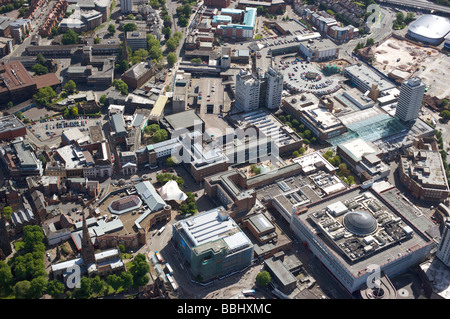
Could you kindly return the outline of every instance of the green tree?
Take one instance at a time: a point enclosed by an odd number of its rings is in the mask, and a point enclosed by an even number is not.
[[[260,287],[267,287],[267,285],[271,282],[271,278],[270,274],[266,271],[261,271],[261,272],[257,274],[256,279],[256,284]]]
[[[1,291],[5,292],[5,290],[9,289],[11,285],[13,282],[13,275],[10,267],[5,261],[1,260],[0,260],[0,293]]]
[[[101,38],[97,37],[95,37],[94,40],[94,44],[100,44],[101,42]]]
[[[70,110],[70,114],[74,117],[78,116],[79,112],[78,114],[78,108],[75,106],[73,106]]]
[[[179,162],[177,158],[175,157],[168,157],[166,161],[166,165],[169,167],[176,166]]]
[[[165,39],[169,39],[171,35],[172,31],[170,27],[166,26],[168,27],[164,27],[164,30],[163,28],[162,33],[165,37]]]
[[[131,31],[136,31],[138,29],[136,24],[131,22],[126,24],[123,27],[124,34],[125,33]]]
[[[40,89],[39,89],[37,93],[33,95],[33,98],[34,100],[38,105],[45,106],[49,104],[53,98],[57,96],[56,92],[50,87],[45,87]]]
[[[155,46],[150,49],[149,50],[149,55],[152,60],[158,60],[161,56],[162,58],[162,50],[158,47]]]
[[[13,289],[16,299],[28,299],[29,297],[29,292],[31,284],[30,281],[24,280],[22,281],[20,281],[15,284]]]
[[[125,290],[129,288],[133,285],[133,276],[131,273],[127,272],[123,272],[120,274],[120,278],[122,285],[123,289],[125,289]]]
[[[46,278],[42,276],[37,277],[31,280],[29,289],[28,293],[30,297],[30,298],[37,299],[41,297],[46,291],[48,282]]]
[[[107,279],[107,283],[116,291],[122,286],[122,282],[120,277],[115,274],[110,274],[112,275],[108,275]]]
[[[98,294],[102,292],[105,287],[105,283],[99,276],[95,276],[92,280],[91,284],[92,288],[92,292],[96,294]]]
[[[42,65],[45,65],[47,61],[46,60],[44,56],[40,53],[39,52],[36,58],[37,62]]]
[[[112,35],[114,35],[116,31],[115,25],[113,24],[109,24],[107,31]]]
[[[69,80],[64,86],[64,89],[67,93],[71,94],[75,92],[76,90],[76,84],[73,80]]]
[[[71,29],[69,29],[69,30],[65,32],[62,38],[62,44],[66,45],[69,44],[77,44],[79,40],[79,37],[77,33]]]
[[[85,277],[83,276],[80,281],[80,292],[82,297],[84,298],[88,298],[90,297],[91,289],[91,280],[89,277]]]
[[[99,101],[101,104],[106,105],[107,101],[107,96],[108,95],[104,94],[100,97]]]
[[[112,84],[115,88],[121,92],[121,94],[126,95],[128,94],[128,86],[123,80],[115,79],[112,83]]]
[[[147,284],[149,280],[149,278],[147,274],[150,270],[150,268],[146,260],[146,258],[144,254],[138,253],[133,259],[131,271],[133,276],[133,280],[134,284],[138,286],[142,286]]]
[[[32,71],[37,75],[47,74],[49,72],[47,67],[44,66],[38,63],[39,64],[34,64],[32,67]]]
[[[168,64],[171,68],[175,64],[177,60],[177,56],[174,52],[170,52],[169,54],[168,52],[167,59]]]
[[[47,290],[46,292],[54,299],[58,298],[63,294],[65,289],[64,284],[59,281],[55,279],[49,281],[47,286]]]

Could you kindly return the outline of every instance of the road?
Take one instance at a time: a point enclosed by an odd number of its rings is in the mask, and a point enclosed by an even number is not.
[[[395,6],[406,7],[417,10],[422,10],[440,12],[448,14],[450,14],[450,7],[448,7],[441,5],[436,4],[428,1],[408,0],[379,0],[376,2],[389,4]]]

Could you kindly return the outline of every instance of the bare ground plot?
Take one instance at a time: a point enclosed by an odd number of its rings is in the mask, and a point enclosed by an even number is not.
[[[421,77],[424,83],[430,88],[428,92],[430,95],[434,95],[440,98],[448,97],[450,94],[450,88],[447,84],[446,73],[448,76],[450,69],[450,59],[445,55],[434,49],[417,46],[406,41],[399,40],[391,37],[375,49],[375,59],[374,66],[385,74],[389,74],[392,71],[397,69],[411,74],[415,71],[415,75]]]

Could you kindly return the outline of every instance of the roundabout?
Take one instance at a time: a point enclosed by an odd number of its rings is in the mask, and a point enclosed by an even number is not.
[[[341,81],[337,76],[326,76],[317,65],[313,63],[308,63],[296,57],[291,57],[293,58],[281,59],[279,64],[279,68],[284,77],[284,89],[289,90],[291,94],[307,92],[313,93],[319,96],[322,95],[334,93],[341,88]]]

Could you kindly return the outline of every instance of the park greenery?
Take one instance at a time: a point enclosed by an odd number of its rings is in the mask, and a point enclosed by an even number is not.
[[[70,29],[64,33],[61,40],[62,44],[66,45],[71,44],[77,44],[79,40],[79,36],[76,32],[71,29]]]
[[[160,173],[162,174],[157,174],[156,178],[158,182],[162,185],[163,185],[169,181],[170,180],[175,180],[180,188],[182,188],[184,184],[184,180],[179,176],[173,174],[167,173]]]
[[[182,215],[194,215],[198,210],[196,201],[195,194],[191,192],[186,192],[187,198],[184,202],[180,205],[179,210]]]
[[[128,93],[128,86],[124,81],[119,79],[114,79],[116,80],[113,80],[112,84],[116,89],[120,91],[122,95],[127,95]]]
[[[313,136],[310,130],[309,130],[302,124],[296,119],[294,117],[293,119],[291,115],[281,115],[277,117],[280,121],[288,126],[302,138],[305,145],[314,144],[318,143],[317,137]]]
[[[393,22],[393,29],[395,30],[399,30],[404,28],[410,23],[415,20],[415,16],[414,12],[410,12],[405,16],[403,12],[399,12],[396,14],[396,18]]]
[[[342,162],[340,157],[333,152],[334,151],[329,150],[323,154],[323,156],[329,163],[338,168],[336,172],[337,176],[343,181],[349,185],[351,185],[355,183],[355,177],[352,175],[350,170],[348,169],[347,164]]]
[[[177,7],[176,11],[178,18],[178,23],[181,27],[185,27],[188,25],[190,16],[192,13],[192,8],[190,4],[188,3],[185,4],[178,7]]]
[[[159,125],[157,124],[152,124],[145,127],[144,128],[144,133],[151,136],[152,138],[153,143],[158,143],[160,142],[168,139],[168,133],[165,129],[161,129]]]

